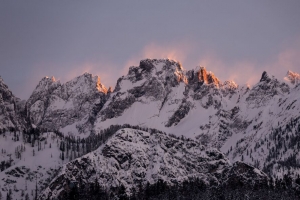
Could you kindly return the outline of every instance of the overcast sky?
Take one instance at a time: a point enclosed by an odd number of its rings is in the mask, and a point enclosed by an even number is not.
[[[63,82],[67,81],[86,72],[99,75],[104,85],[114,87],[118,77],[126,74],[129,66],[138,65],[140,60],[146,58],[163,58],[167,57],[180,61],[185,69],[192,69],[199,65],[203,65],[223,81],[231,79],[240,84],[244,83],[255,84],[265,70],[281,79],[285,76],[288,69],[300,72],[300,0],[294,0],[263,0],[242,1],[238,0],[176,1],[157,1],[153,0],[149,1],[66,1],[21,1],[1,0],[0,13],[0,75],[15,95],[23,99],[27,99],[41,78],[45,76],[53,76]]]

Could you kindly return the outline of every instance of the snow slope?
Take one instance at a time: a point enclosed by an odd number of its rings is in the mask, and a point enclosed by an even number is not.
[[[60,158],[60,151],[58,145],[61,140],[61,138],[50,132],[42,134],[39,139],[41,148],[39,151],[37,140],[33,146],[29,143],[25,143],[22,134],[16,132],[16,136],[12,133],[6,133],[0,135],[0,146],[1,150],[0,157],[0,164],[1,168],[0,177],[0,186],[2,195],[6,196],[7,191],[12,190],[12,199],[18,199],[23,198],[27,193],[32,200],[35,196],[36,185],[37,183],[38,194],[42,191],[55,176],[58,170],[62,165],[64,163],[68,162],[67,157],[63,162]],[[9,162],[11,166],[7,168],[3,165],[8,165]]]

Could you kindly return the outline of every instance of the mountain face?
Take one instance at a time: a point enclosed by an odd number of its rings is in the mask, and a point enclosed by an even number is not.
[[[256,151],[258,144],[263,140],[267,141],[271,136],[272,131],[279,128],[283,129],[289,123],[299,117],[297,98],[299,97],[299,93],[295,78],[290,78],[292,85],[280,81],[266,72],[263,72],[259,82],[252,87],[246,86],[239,86],[232,81],[221,82],[212,72],[208,72],[203,66],[194,70],[185,71],[178,62],[166,59],[154,60],[147,59],[140,62],[139,67],[131,67],[127,75],[122,77],[118,81],[114,91],[97,116],[95,127],[96,132],[113,124],[129,124],[153,128],[172,133],[178,136],[182,135],[198,140],[204,145],[217,148],[228,155],[232,162],[243,160],[262,169],[271,150],[263,149],[264,153]],[[281,157],[276,161],[272,159],[272,166],[282,166],[280,159],[287,159],[293,156],[289,153],[285,156]],[[277,174],[276,167],[269,168],[271,174]],[[281,177],[289,170],[282,170]],[[289,72],[289,77],[295,73]],[[289,150],[281,150],[285,153]]]
[[[62,198],[69,189],[70,183],[77,184],[83,184],[94,183],[96,179],[100,185],[106,189],[119,187],[121,185],[125,186],[127,194],[131,195],[133,190],[137,191],[140,184],[145,185],[148,183],[152,184],[162,180],[172,185],[176,183],[179,184],[186,180],[199,178],[209,186],[212,182],[217,185],[229,184],[230,181],[241,182],[245,184],[268,183],[268,177],[262,172],[243,163],[238,162],[233,165],[227,160],[223,154],[215,149],[207,148],[192,140],[186,139],[181,139],[164,134],[166,133],[150,132],[127,128],[119,131],[103,145],[93,152],[64,165],[58,176],[50,184],[39,197],[39,199],[47,199]]]
[[[0,78],[0,129],[7,131],[0,139],[0,143],[6,151],[0,154],[1,168],[0,179],[4,181],[2,191],[7,193],[11,190],[16,191],[15,199],[21,197],[21,192],[28,190],[18,183],[28,181],[29,190],[35,190],[34,174],[38,176],[40,199],[63,197],[77,184],[93,184],[96,179],[103,187],[115,189],[124,185],[126,194],[130,195],[142,184],[154,184],[162,179],[166,184],[175,186],[187,180],[199,178],[209,186],[213,183],[219,185],[231,185],[236,183],[255,184],[268,182],[267,175],[274,178],[281,178],[287,174],[296,179],[300,172],[299,150],[300,146],[300,131],[299,74],[289,71],[282,82],[266,72],[263,72],[257,84],[251,87],[247,85],[238,85],[232,81],[222,81],[203,67],[198,67],[192,70],[185,70],[179,62],[167,59],[146,59],[139,62],[139,66],[133,66],[129,68],[128,74],[119,78],[113,91],[104,87],[100,82],[100,77],[86,73],[63,84],[53,78],[46,77],[41,80],[27,101],[19,101]],[[115,125],[123,126],[125,123],[140,129],[123,128],[116,133],[110,130],[112,134],[105,144],[99,145],[106,133]],[[20,145],[23,141],[30,153],[24,153]],[[21,133],[8,134],[14,130],[25,130]],[[51,154],[51,165],[45,161]],[[8,159],[15,154],[15,160]],[[65,152],[64,144],[70,152]],[[49,143],[56,144],[50,148]],[[34,152],[39,156],[33,156]]]
[[[0,128],[1,132],[5,132],[5,131],[14,129],[15,130],[20,130],[24,128],[24,123],[25,125],[24,119],[22,119],[20,111],[21,112],[24,108],[24,102],[19,99],[12,94],[12,93],[4,82],[2,78],[0,76]]]
[[[67,134],[76,134],[91,131],[85,128],[91,128],[93,122],[94,112],[101,109],[103,102],[105,101],[107,90],[100,82],[100,78],[97,76],[94,77],[90,74],[86,73],[64,84],[62,84],[53,78],[46,77],[41,80],[26,103],[27,116],[29,120],[33,125],[50,130],[58,130],[62,129]]]
[[[232,81],[225,81],[223,84],[212,72],[208,72],[203,66],[194,70],[185,71],[180,64],[174,61],[166,59],[154,60],[147,59],[141,61],[139,67],[131,67],[127,75],[120,78],[117,82],[115,89],[105,104],[102,110],[98,113],[95,128],[96,132],[108,127],[112,124],[123,124],[125,123],[159,129],[165,131],[179,135],[185,132],[185,136],[199,139],[203,143],[208,143],[215,147],[220,148],[226,139],[233,134],[233,130],[226,126],[233,123],[234,129],[244,129],[248,122],[238,117],[239,108],[236,104],[245,102],[250,89],[246,86],[240,87]],[[225,113],[229,113],[226,120]],[[219,120],[220,117],[225,120]],[[225,130],[220,132],[219,129]]]
[[[199,112],[204,113],[200,117],[207,121],[207,116],[211,113],[215,113],[223,106],[221,102],[223,95],[228,99],[232,98],[237,91],[236,84],[229,82],[221,83],[211,72],[207,72],[202,66],[199,70],[184,71],[180,64],[174,61],[166,59],[156,60],[147,59],[140,62],[140,66],[130,68],[127,76],[121,77],[117,82],[115,89],[101,111],[98,113],[95,128],[97,130],[108,127],[112,124],[128,123],[135,125],[144,125],[148,127],[157,128],[163,130],[167,130],[168,126],[173,134],[177,130],[180,132],[185,132],[190,128],[189,132],[193,132],[195,125],[195,119],[199,119]],[[180,126],[182,130],[178,130],[178,126],[173,128],[183,119],[187,116],[191,116],[192,120],[183,120],[194,125],[190,125]]]

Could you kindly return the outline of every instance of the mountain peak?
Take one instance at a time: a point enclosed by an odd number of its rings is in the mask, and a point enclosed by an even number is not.
[[[91,73],[86,72],[81,75],[74,78],[66,83],[65,84],[70,88],[74,88],[83,87],[85,86],[93,88],[96,87],[97,90],[104,93],[107,93],[107,90],[105,86],[101,83],[100,78],[99,76],[91,74]]]
[[[234,81],[230,80],[231,81],[225,81],[223,84],[224,87],[231,88],[238,88],[238,86]]]
[[[260,81],[261,82],[267,81],[267,82],[271,80],[269,76],[265,70],[262,74]]]
[[[287,73],[286,77],[284,79],[290,82],[291,84],[296,85],[300,83],[300,74],[293,72],[289,70]]]
[[[48,89],[54,84],[59,84],[58,80],[57,82],[56,80],[53,76],[50,78],[47,76],[46,76],[42,78],[36,87],[37,88],[33,91],[36,92],[43,90]]]
[[[112,93],[113,91],[112,87],[110,85],[108,89],[107,88],[107,93]]]
[[[98,90],[99,91],[105,93],[109,92],[108,91],[108,89],[101,83],[100,79],[101,78],[97,76],[93,77],[96,79],[96,86]]]
[[[0,75],[0,86],[5,88],[9,88],[7,86],[4,82],[4,81]]]
[[[181,70],[183,70],[181,63],[171,59],[166,58],[162,59],[152,59],[146,58],[148,59],[141,60],[140,63],[139,67],[143,69],[144,71],[148,71],[148,72],[155,68],[156,68],[156,71],[160,71],[168,69]]]
[[[200,66],[200,68],[197,73],[198,77],[198,80],[201,81],[202,81],[207,84],[211,84],[212,83],[216,85],[219,85],[220,83],[219,79],[211,72],[206,70],[206,68],[202,66]]]
[[[47,76],[46,76],[42,78],[40,82],[41,83],[51,83],[49,84],[56,82],[57,82],[54,76],[49,77]]]

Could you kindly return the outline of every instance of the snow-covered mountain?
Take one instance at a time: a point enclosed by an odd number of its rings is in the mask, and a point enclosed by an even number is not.
[[[116,133],[104,144],[94,151],[80,158],[74,160],[64,165],[58,176],[50,183],[48,188],[40,195],[39,199],[49,199],[62,198],[71,190],[70,184],[76,184],[86,185],[97,181],[105,190],[112,190],[123,185],[126,189],[127,195],[132,195],[132,191],[137,191],[140,185],[153,184],[161,180],[171,185],[175,184],[179,184],[186,180],[199,178],[208,186],[212,183],[219,185],[229,184],[229,182],[242,182],[245,184],[268,184],[268,178],[266,174],[252,167],[240,162],[235,163],[234,165],[230,164],[229,160],[220,152],[215,149],[205,147],[199,143],[189,139],[181,139],[154,131],[149,132],[128,128],[121,129]]]
[[[186,72],[179,63],[168,59],[153,60],[147,59],[141,61],[139,67],[131,67],[127,75],[122,77],[118,81],[114,91],[97,116],[95,127],[96,132],[108,127],[113,124],[128,124],[154,128],[179,136],[183,134],[184,136],[199,140],[202,144],[220,149],[224,153],[233,161],[243,160],[262,169],[269,154],[269,150],[259,150],[265,153],[251,153],[251,159],[248,152],[256,150],[255,146],[263,140],[270,137],[273,130],[283,127],[299,117],[300,103],[296,102],[299,97],[299,86],[296,73],[289,72],[285,81],[281,81],[263,71],[260,81],[252,87],[245,85],[240,86],[232,81],[221,82],[212,72],[208,72],[203,66]],[[282,178],[283,172],[288,174],[288,170],[273,168],[270,173],[275,175],[279,170]],[[279,162],[295,154],[288,153],[286,156],[281,156],[275,163],[271,164],[275,166]],[[299,132],[295,131],[292,136],[296,137]],[[292,84],[286,83],[288,79]],[[298,154],[297,149],[296,158]]]
[[[30,123],[36,126],[50,130],[60,130],[68,135],[72,134],[77,135],[81,133],[85,133],[85,137],[87,137],[93,124],[94,112],[100,109],[104,103],[106,98],[107,90],[104,85],[102,85],[98,76],[93,76],[90,74],[86,73],[72,80],[62,84],[53,77],[52,78],[44,77],[39,83],[26,103],[27,116]]]
[[[147,59],[141,61],[139,66],[130,68],[127,76],[121,77],[117,82],[115,89],[101,111],[98,114],[98,118],[95,125],[96,130],[108,127],[112,124],[118,124],[127,123],[135,125],[151,127],[174,133],[184,133],[188,136],[194,135],[198,130],[199,125],[208,121],[208,116],[217,112],[223,105],[223,107],[230,103],[229,99],[234,98],[233,95],[236,93],[237,87],[233,82],[225,82],[223,85],[211,72],[207,72],[205,68],[202,67],[197,70],[185,71],[179,63],[169,59],[153,60]]]
[[[192,70],[185,70],[180,63],[169,59],[146,59],[139,62],[139,66],[133,66],[129,68],[128,74],[119,78],[113,91],[106,89],[100,82],[100,77],[86,73],[66,83],[61,83],[53,78],[46,77],[41,80],[27,101],[21,101],[13,95],[0,78],[0,107],[2,111],[0,115],[0,127],[12,132],[8,139],[8,131],[0,141],[5,147],[0,161],[11,164],[5,166],[0,174],[1,180],[13,180],[5,183],[3,192],[20,188],[17,194],[21,195],[22,186],[15,184],[27,180],[28,175],[20,175],[19,169],[23,172],[30,168],[28,173],[35,174],[41,169],[49,175],[39,177],[39,191],[47,187],[40,198],[61,196],[70,189],[69,184],[83,179],[87,183],[97,180],[106,188],[124,185],[128,194],[141,183],[154,182],[161,179],[170,184],[188,179],[195,176],[208,181],[216,181],[220,184],[226,184],[224,177],[251,177],[240,175],[234,169],[241,167],[255,177],[266,177],[259,169],[274,178],[288,174],[295,178],[300,174],[300,161],[299,157],[300,141],[300,81],[299,74],[289,71],[282,81],[277,79],[267,72],[263,72],[258,83],[252,86],[246,85],[238,85],[233,81],[222,81],[204,67],[197,67]],[[31,153],[24,153],[23,159],[32,161],[16,161],[11,162],[8,155],[13,153],[17,146],[23,145],[31,151],[40,149],[38,140],[50,142],[49,135],[56,140],[56,148],[49,150],[45,147],[34,158],[30,158]],[[112,136],[109,140],[104,134],[115,126],[126,124],[138,127],[144,130],[122,129],[115,134],[111,131]],[[53,156],[51,166],[44,162],[51,150]],[[48,185],[51,178],[58,167],[62,167],[58,176]],[[61,143],[67,144],[71,152],[62,151]],[[217,171],[210,171],[210,162],[217,166]],[[34,179],[31,179],[30,188],[35,190]],[[23,143],[16,139],[16,134],[23,139]],[[17,132],[13,134],[14,130],[25,130]],[[183,136],[190,139],[178,139]],[[31,162],[37,163],[31,168]],[[36,134],[37,129],[43,132]],[[104,136],[106,143],[102,144]],[[67,156],[62,161],[62,155]],[[20,176],[14,177],[15,172]]]

